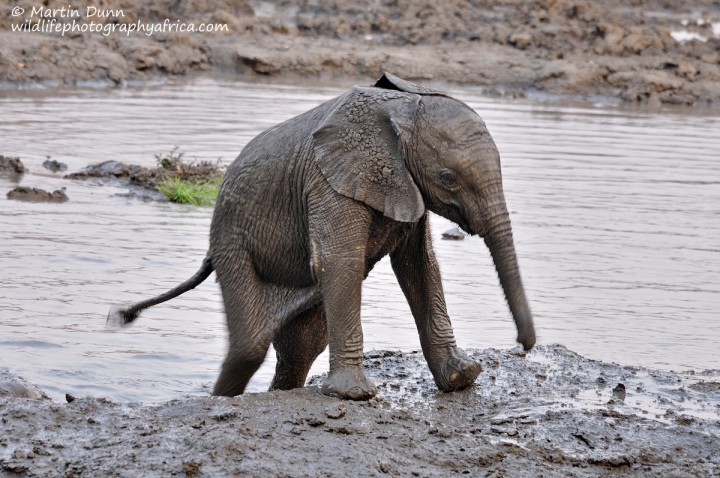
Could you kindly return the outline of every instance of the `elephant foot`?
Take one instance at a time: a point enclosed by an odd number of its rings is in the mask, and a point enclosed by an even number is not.
[[[325,395],[337,397],[344,399],[357,400],[369,400],[377,394],[377,390],[373,383],[367,378],[361,367],[349,368],[329,373],[321,387],[321,393]]]
[[[482,370],[481,364],[467,356],[466,354],[458,349],[451,349],[444,359],[438,361],[438,366],[432,368],[439,372],[433,373],[437,386],[441,391],[446,392],[461,390],[473,385],[477,377]]]
[[[531,323],[529,326],[519,330],[517,338],[517,342],[523,345],[524,350],[528,351],[532,349],[536,342],[536,338],[534,328]]]

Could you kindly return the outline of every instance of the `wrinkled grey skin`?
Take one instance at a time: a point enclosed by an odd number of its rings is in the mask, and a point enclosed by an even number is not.
[[[130,324],[142,309],[176,296],[198,285],[215,269],[222,292],[231,343],[213,394],[230,396],[240,394],[263,361],[271,342],[277,353],[277,369],[270,389],[289,389],[303,386],[312,362],[330,344],[330,368],[321,390],[324,394],[358,400],[371,398],[377,391],[362,369],[361,283],[379,259],[388,255],[416,322],[424,355],[438,387],[444,391],[461,390],[474,382],[482,367],[458,349],[447,312],[440,275],[431,242],[427,212],[432,211],[458,223],[466,232],[482,236],[490,250],[519,334],[517,339],[527,351],[536,343],[533,324],[518,268],[508,212],[504,200],[498,151],[481,118],[464,103],[386,73],[373,87],[359,87],[308,112],[265,131],[251,141],[227,170],[214,212],[208,256],[196,275],[168,293],[124,309],[112,309],[108,319]]]

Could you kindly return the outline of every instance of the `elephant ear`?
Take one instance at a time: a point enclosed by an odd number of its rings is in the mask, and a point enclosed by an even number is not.
[[[343,195],[364,203],[388,217],[403,222],[415,222],[425,213],[425,205],[419,190],[406,166],[405,159],[405,145],[413,128],[413,120],[419,101],[419,96],[372,88],[357,87],[338,99],[332,111],[313,134],[315,158],[324,176],[334,190]]]
[[[412,82],[405,80],[385,71],[383,74],[376,82],[373,86],[375,87],[406,92],[415,94],[424,95],[447,96],[446,94],[440,91],[418,85]]]

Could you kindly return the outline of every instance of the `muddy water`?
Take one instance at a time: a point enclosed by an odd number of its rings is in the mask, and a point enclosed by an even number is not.
[[[302,112],[343,91],[325,87],[268,86],[203,79],[190,84],[110,90],[0,92],[0,154],[20,156],[31,171],[20,179],[0,176],[0,365],[40,385],[58,400],[65,394],[104,396],[123,401],[154,401],[209,391],[225,351],[225,326],[218,286],[211,280],[180,298],[146,312],[136,326],[117,332],[104,329],[108,305],[136,301],[167,289],[194,273],[204,255],[212,209],[143,201],[129,197],[124,187],[66,180],[41,168],[46,156],[67,163],[70,171],[108,158],[152,166],[155,155],[179,145],[189,158],[231,161],[253,136],[271,125]],[[720,183],[720,114],[700,112],[626,110],[609,106],[579,106],[486,99],[466,89],[452,92],[478,110],[495,138],[503,159],[505,184],[523,274],[542,343],[561,343],[590,358],[664,369],[720,368]],[[433,225],[449,310],[461,347],[513,347],[514,330],[488,254],[481,240],[442,241],[439,234],[451,224],[436,216]],[[382,261],[364,285],[363,322],[366,349],[419,349],[418,340],[411,315],[387,262]],[[63,204],[34,204],[6,200],[4,194],[17,183],[50,189],[66,186],[70,201]],[[256,391],[266,389],[274,367],[273,352],[249,387]],[[317,361],[314,372],[327,370],[325,355]]]

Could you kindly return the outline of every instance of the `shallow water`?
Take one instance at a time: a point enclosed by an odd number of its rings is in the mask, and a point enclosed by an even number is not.
[[[231,161],[255,134],[343,92],[336,88],[253,84],[204,79],[190,83],[115,90],[0,91],[0,154],[20,156],[30,171],[19,183],[51,190],[66,186],[70,201],[61,205],[0,201],[0,365],[38,384],[58,400],[66,394],[103,396],[122,401],[155,401],[209,392],[226,349],[224,317],[218,288],[212,279],[181,297],[145,312],[135,326],[118,332],[104,329],[108,306],[136,301],[168,289],[193,274],[204,257],[212,209],[142,201],[124,196],[125,188],[64,179],[41,168],[46,155],[68,164],[69,172],[106,158],[152,166],[156,155],[179,145],[189,158]],[[720,368],[720,306],[720,114],[669,110],[654,113],[599,105],[594,107],[488,99],[467,90],[451,91],[476,109],[486,122],[501,152],[505,185],[521,267],[541,343],[561,343],[586,356],[607,361],[676,370]],[[514,329],[488,253],[481,239],[442,241],[439,234],[452,224],[435,216],[433,226],[449,310],[461,347],[514,347]],[[419,349],[419,344],[411,314],[386,260],[377,265],[363,287],[363,325],[366,349]],[[265,390],[275,366],[272,351],[248,390]],[[0,175],[0,193],[10,190],[18,181]],[[327,370],[325,354],[316,363],[313,374]]]

